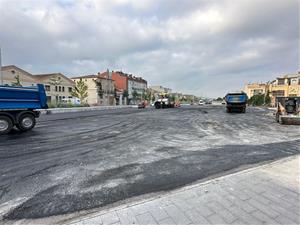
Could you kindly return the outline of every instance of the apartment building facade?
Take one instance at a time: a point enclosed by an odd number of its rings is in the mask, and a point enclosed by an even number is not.
[[[75,83],[67,77],[60,73],[42,74],[34,75],[14,65],[7,66],[2,66],[2,70],[4,85],[11,85],[16,82],[18,77],[21,86],[33,86],[37,84],[44,84],[48,103],[55,103],[59,101],[64,98],[71,98],[71,94],[74,87]]]
[[[127,74],[121,71],[111,71],[113,72],[105,71],[107,72],[100,73],[100,77],[105,78],[110,78],[115,82],[115,86],[117,95],[116,97],[119,103],[123,101],[123,95],[126,90],[128,94],[128,100],[129,104],[130,102],[135,103],[133,102],[134,98],[134,92],[138,93],[136,94],[140,96],[142,95],[142,94],[147,92],[147,81],[140,77],[133,76],[132,74]]]
[[[113,106],[111,105],[116,105],[115,94],[115,83],[112,79],[108,78],[101,77],[99,73],[98,75],[87,75],[79,76],[71,78],[76,84],[81,78],[83,82],[88,86],[88,91],[87,89],[88,96],[85,100],[87,104],[96,106],[97,105],[108,105]],[[102,97],[99,96],[97,82],[101,82],[102,92]]]
[[[246,85],[244,90],[247,94],[249,98],[250,98],[255,95],[260,94],[264,94],[268,93],[271,98],[271,104],[274,105],[275,103],[276,97],[300,97],[300,71],[296,74],[288,74],[281,77],[276,78],[276,79],[269,83],[263,84],[250,84]]]

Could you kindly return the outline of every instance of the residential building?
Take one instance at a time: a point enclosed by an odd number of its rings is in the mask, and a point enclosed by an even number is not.
[[[35,77],[30,73],[18,67],[13,65],[8,65],[10,66],[3,66],[2,68],[2,72],[4,85],[12,85],[12,83],[16,82],[16,77],[19,77],[20,82],[22,86],[32,86],[36,84],[37,83]]]
[[[111,78],[107,77],[100,77],[100,74],[96,75],[86,75],[74,77],[70,78],[75,82],[78,82],[81,78],[83,81],[88,87],[88,96],[85,101],[90,105],[114,105],[116,104],[115,95],[115,83]],[[102,97],[99,96],[99,94],[97,82],[101,82],[102,92]]]
[[[149,86],[149,87],[153,92],[160,93],[170,94],[172,91],[172,89],[158,85],[154,86]]]
[[[275,80],[269,83],[263,84],[250,84],[246,85],[244,89],[250,99],[253,95],[259,94],[262,94],[269,93],[269,94],[271,98],[271,104],[274,105],[275,103],[276,97],[300,97],[300,71],[296,74],[288,74],[281,77],[276,78]]]
[[[21,86],[32,86],[38,84],[44,84],[47,97],[48,103],[53,102],[59,101],[63,98],[67,98],[71,97],[72,88],[74,87],[74,82],[62,74],[60,73],[42,74],[34,75],[14,65],[7,66],[3,66],[2,69],[4,85],[11,85],[16,82],[18,76]]]
[[[135,92],[140,96],[147,91],[147,81],[140,77],[133,76],[132,74],[128,74],[124,73],[121,71],[114,71],[110,72],[108,71],[103,73],[102,74],[101,72],[100,77],[104,78],[111,77],[112,80],[114,80],[117,93],[117,96],[118,104],[122,104],[123,96],[125,90],[128,94],[128,101],[131,102],[135,103],[133,93]]]
[[[72,92],[75,85],[75,83],[70,79],[64,75],[60,73],[51,73],[49,74],[42,74],[34,75],[36,82],[44,84],[47,98],[47,102],[60,102],[62,99],[67,98],[72,98]]]
[[[247,95],[249,99],[250,98],[255,95],[261,94],[265,94],[268,90],[269,85],[268,84],[260,83],[254,83],[250,84],[247,84],[244,89],[244,91]]]

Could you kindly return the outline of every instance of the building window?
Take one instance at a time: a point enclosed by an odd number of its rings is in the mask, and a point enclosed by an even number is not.
[[[61,92],[61,86],[59,86],[59,92]]]
[[[285,80],[283,79],[278,79],[278,85],[284,85],[285,84]]]
[[[284,97],[285,95],[284,96],[285,92],[284,90],[276,90],[278,91],[273,91],[272,94],[274,97]]]
[[[65,92],[65,87],[63,85],[62,90],[62,92]]]
[[[49,85],[45,85],[45,89],[46,91],[50,91],[50,86]]]
[[[55,87],[55,92],[59,91],[58,90],[58,87],[56,85]]]
[[[72,92],[72,87],[69,87],[68,90],[70,92]]]
[[[50,104],[51,100],[51,96],[47,96],[47,102],[49,102]]]

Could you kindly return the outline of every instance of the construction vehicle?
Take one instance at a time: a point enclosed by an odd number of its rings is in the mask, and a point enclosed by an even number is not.
[[[229,93],[225,96],[226,108],[226,112],[229,113],[235,112],[244,113],[246,112],[246,106],[248,97],[247,96],[244,92],[237,92],[235,93]]]
[[[300,125],[300,97],[277,97],[276,100],[276,109],[277,107],[276,116],[276,121],[281,124],[298,125]]]
[[[47,100],[44,87],[41,83],[36,86],[28,87],[4,86],[0,86],[0,134],[6,134],[10,132],[15,125],[20,131],[26,131],[31,130],[35,126],[36,122],[36,118],[39,117],[40,113],[37,109],[43,109],[47,108]]]
[[[159,95],[159,99],[155,101],[154,105],[156,109],[170,108],[174,108],[175,106],[175,102],[172,102],[168,94],[164,93],[162,93]]]

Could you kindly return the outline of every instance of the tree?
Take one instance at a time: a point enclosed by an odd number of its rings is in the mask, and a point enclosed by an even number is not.
[[[170,95],[170,100],[171,102],[175,102],[176,98],[175,99],[175,95]]]
[[[72,93],[72,96],[76,97],[80,99],[81,103],[83,103],[83,102],[88,96],[88,91],[87,93],[88,87],[82,79],[81,77],[80,80],[76,82],[75,86]]]
[[[123,92],[123,96],[124,98],[128,98],[129,95],[127,90],[124,90]]]
[[[268,90],[265,96],[265,103],[266,105],[270,105],[271,101],[270,93]]]
[[[132,94],[133,98],[133,100],[136,100],[139,95],[135,90],[134,90]]]
[[[20,79],[20,77],[21,76],[17,75],[13,78],[15,78],[15,82],[12,82],[11,85],[14,86],[22,87]]]
[[[262,106],[264,103],[265,99],[265,95],[261,94],[258,94],[253,96],[249,99],[248,104],[255,106]]]
[[[97,79],[98,80],[94,80],[95,83],[97,88],[97,93],[100,99],[101,98],[102,100],[103,96],[103,92],[105,92],[103,90],[101,81]]]

